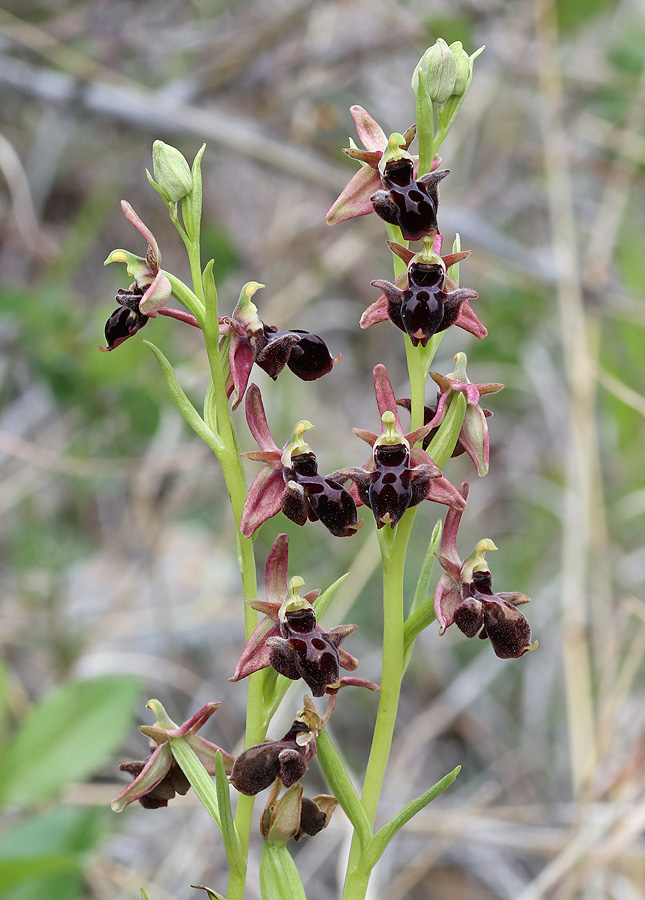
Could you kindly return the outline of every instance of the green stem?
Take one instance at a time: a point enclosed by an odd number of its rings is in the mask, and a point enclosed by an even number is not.
[[[241,517],[247,494],[246,480],[239,453],[237,436],[230,414],[226,392],[226,383],[219,350],[219,329],[217,293],[213,276],[213,261],[206,266],[203,275],[199,272],[199,282],[202,286],[205,304],[203,323],[204,337],[211,375],[211,388],[206,396],[210,409],[204,411],[206,419],[215,423],[225,449],[219,457],[237,528],[237,556],[241,577],[244,601],[254,599],[258,596],[253,541],[240,532]],[[245,747],[262,742],[265,735],[261,672],[248,678]],[[254,798],[239,794],[235,821],[243,856],[247,859]],[[243,900],[246,872],[230,869],[227,900]],[[257,612],[244,603],[245,631],[248,639],[258,623]]]

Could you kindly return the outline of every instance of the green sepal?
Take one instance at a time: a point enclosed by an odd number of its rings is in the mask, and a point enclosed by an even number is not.
[[[193,244],[199,244],[202,209],[202,185],[201,160],[207,145],[204,143],[196,155],[191,170],[193,186],[191,193],[182,199],[182,213],[184,224],[189,241]]]
[[[379,859],[396,833],[415,815],[436,798],[448,787],[453,783],[462,767],[458,766],[417,799],[411,801],[396,815],[374,835],[369,848],[361,861],[371,869]]]
[[[435,142],[435,117],[434,106],[426,89],[424,73],[419,69],[418,74],[418,88],[416,98],[416,113],[417,137],[419,152],[419,162],[417,178],[430,172],[436,151]]]
[[[304,889],[294,862],[288,850],[285,842],[275,843],[264,842],[260,863],[260,885],[263,900],[306,900]]]
[[[142,888],[140,890],[141,900],[149,900],[149,897],[146,891]]]
[[[213,451],[218,457],[223,452],[224,448],[220,439],[206,424],[184,392],[178,382],[172,366],[160,349],[150,342],[144,340],[143,343],[150,347],[160,366],[172,400],[188,424]]]
[[[435,554],[439,546],[442,530],[442,523],[440,519],[434,527],[426,555],[420,573],[410,611],[404,625],[404,667],[407,668],[416,637],[429,625],[434,621],[435,617],[432,595],[428,596],[435,559]]]
[[[216,768],[215,781],[220,821],[219,825],[228,861],[231,868],[236,868],[242,874],[245,869],[245,861],[238,833],[234,823],[231,805],[229,784],[224,765],[222,753],[218,751],[216,755]]]
[[[437,433],[427,448],[428,453],[437,466],[443,468],[451,457],[457,443],[464,419],[467,407],[467,401],[464,393],[460,391],[454,394],[448,401],[445,415]]]
[[[372,838],[372,828],[359,796],[356,791],[342,762],[335,747],[326,731],[322,731],[317,738],[317,756],[326,779],[335,797],[351,823],[358,837],[363,849],[368,847]]]

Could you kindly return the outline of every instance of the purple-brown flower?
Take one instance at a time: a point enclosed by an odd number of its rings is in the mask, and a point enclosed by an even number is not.
[[[287,581],[288,551],[288,534],[278,534],[267,560],[265,575],[266,601],[249,601],[249,605],[266,615],[249,638],[230,681],[237,681],[257,671],[270,666],[292,680],[303,679],[316,697],[335,693],[342,687],[349,685],[363,686],[378,691],[378,686],[364,678],[340,677],[340,667],[353,672],[358,666],[356,659],[340,647],[343,640],[356,629],[356,625],[342,625],[325,632],[317,623],[313,603],[321,591],[311,591],[301,597],[298,592],[304,585],[302,578],[296,576]]]
[[[357,501],[369,507],[374,514],[378,529],[387,524],[394,528],[406,510],[427,499],[459,508],[466,506],[462,496],[443,474],[424,450],[413,446],[431,430],[428,425],[404,435],[399,418],[395,397],[385,366],[377,365],[374,369],[374,386],[383,428],[381,436],[359,429],[354,429],[355,434],[373,447],[373,457],[363,468],[349,467],[332,474],[332,478],[343,480],[351,479],[357,496]]]
[[[392,283],[380,280],[373,281],[372,285],[381,289],[384,293],[363,313],[360,324],[363,329],[389,318],[396,327],[408,334],[414,346],[425,346],[431,337],[454,324],[481,338],[488,333],[473,311],[468,301],[477,298],[477,293],[469,289],[458,288],[446,274],[448,268],[467,257],[471,251],[464,251],[440,257],[441,235],[434,238],[424,237],[424,250],[416,254],[393,242],[388,242],[391,250],[404,260],[407,266],[407,273]]]
[[[330,226],[351,218],[366,215],[374,212],[371,196],[382,187],[379,164],[388,146],[387,136],[381,127],[366,110],[357,105],[351,107],[350,112],[354,121],[358,137],[362,142],[365,149],[357,148],[352,140],[352,147],[343,149],[344,153],[362,163],[361,167],[355,174],[327,213],[326,220]],[[407,149],[416,135],[416,126],[411,126],[403,137],[403,148]],[[436,160],[438,166],[441,160]]]
[[[119,306],[112,314],[106,323],[105,334],[107,346],[99,348],[104,351],[113,350],[147,324],[148,318],[156,317],[171,295],[171,283],[161,270],[161,254],[156,240],[150,229],[146,226],[127,201],[121,200],[121,207],[126,219],[131,222],[148,243],[146,257],[140,257],[122,249],[114,250],[105,261],[105,265],[114,262],[126,263],[128,274],[135,279],[128,289],[119,289],[116,296]]]
[[[296,524],[303,525],[307,520],[314,521],[319,520],[334,536],[350,536],[361,527],[362,521],[358,521],[355,501],[347,490],[332,478],[319,475],[316,457],[303,439],[303,434],[313,427],[307,420],[297,423],[290,441],[280,450],[275,443],[269,430],[259,388],[252,384],[247,391],[245,408],[247,423],[261,450],[241,454],[247,458],[266,464],[254,481],[247,496],[241,520],[241,531],[249,538],[262,523],[281,511]]]
[[[250,281],[242,289],[240,297],[231,317],[220,318],[220,331],[224,341],[228,335],[230,339],[228,351],[230,373],[227,382],[227,395],[234,394],[233,409],[237,408],[245,393],[253,364],[258,364],[274,381],[286,365],[301,379],[307,381],[315,380],[330,372],[334,365],[341,357],[332,358],[324,341],[317,335],[300,330],[279,331],[276,326],[268,326],[259,318],[257,306],[250,300],[263,285]]]
[[[209,774],[215,775],[216,754],[220,752],[223,756],[225,771],[231,772],[234,758],[224,750],[202,737],[196,733],[222,704],[218,702],[208,703],[182,725],[178,726],[170,720],[159,701],[151,700],[147,705],[158,717],[154,726],[140,726],[139,730],[149,738],[154,750],[145,760],[121,763],[120,769],[133,776],[134,780],[115,797],[111,805],[114,812],[121,812],[128,804],[138,800],[144,808],[166,807],[176,793],[185,794],[191,785],[174,759],[170,744],[171,739],[182,738],[196,754]]]
[[[305,697],[303,706],[287,733],[280,740],[268,741],[245,750],[235,759],[230,780],[237,790],[244,794],[252,796],[267,788],[279,777],[286,789],[302,778],[306,771],[309,762],[317,752],[316,739],[326,723],[318,714],[313,703],[309,697]]]
[[[448,511],[444,525],[438,559],[444,571],[434,593],[434,609],[441,628],[441,635],[454,622],[467,637],[489,638],[496,655],[501,658],[517,658],[537,647],[537,641],[531,643],[531,630],[528,622],[517,606],[529,602],[530,598],[523,594],[515,592],[492,592],[492,578],[484,553],[498,549],[490,539],[479,540],[471,556],[462,561],[457,552],[456,539],[462,511],[453,507]],[[468,483],[464,483],[460,491],[465,502],[468,494]]]

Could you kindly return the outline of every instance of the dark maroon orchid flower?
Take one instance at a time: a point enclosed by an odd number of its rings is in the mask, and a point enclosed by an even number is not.
[[[235,759],[230,780],[237,790],[244,794],[252,796],[267,788],[279,777],[286,789],[302,778],[306,771],[309,762],[316,753],[316,739],[325,725],[326,719],[319,717],[312,700],[305,696],[303,706],[287,733],[280,740],[268,741],[245,750]]]
[[[106,323],[105,332],[107,346],[99,348],[104,351],[111,351],[137,332],[147,324],[148,318],[157,316],[160,310],[171,296],[171,283],[161,269],[161,254],[156,239],[127,201],[121,201],[121,207],[127,220],[131,222],[148,243],[147,255],[143,258],[121,249],[114,250],[105,261],[105,265],[114,262],[126,263],[128,274],[135,279],[128,290],[120,289],[115,296],[119,306],[112,314]]]
[[[448,512],[444,525],[438,559],[444,571],[434,593],[434,610],[441,627],[441,635],[454,622],[467,637],[489,638],[495,653],[499,658],[518,658],[537,647],[537,641],[531,643],[531,630],[528,622],[517,606],[529,602],[530,598],[523,594],[515,592],[492,592],[492,578],[484,553],[498,549],[490,539],[479,540],[471,556],[462,561],[456,549],[456,539],[462,511],[453,507]],[[468,494],[468,483],[464,483],[460,491],[465,502]]]
[[[260,366],[274,381],[286,366],[300,379],[306,381],[316,380],[329,372],[341,357],[332,358],[327,346],[319,336],[303,330],[279,331],[276,326],[267,326],[259,317],[257,308],[251,299],[263,285],[251,281],[242,288],[239,300],[231,317],[220,318],[220,334],[230,338],[228,354],[230,374],[227,383],[227,395],[234,394],[233,409],[237,408],[245,393],[253,364]]]
[[[404,240],[415,241],[437,232],[438,183],[449,174],[448,170],[434,171],[415,179],[415,161],[405,148],[405,139],[402,135],[395,133],[390,136],[387,149],[379,162],[379,171],[383,189],[375,192],[370,199],[378,216],[389,224],[399,226]]]
[[[440,257],[441,236],[437,236],[434,240],[429,237],[424,238],[424,250],[416,254],[393,242],[388,242],[392,251],[406,262],[408,267],[406,275],[397,279],[395,283],[379,280],[373,281],[372,285],[381,289],[384,293],[365,312],[361,318],[361,327],[365,328],[389,318],[398,328],[408,334],[414,346],[420,344],[425,347],[430,338],[454,324],[481,338],[488,332],[471,309],[468,300],[477,298],[477,292],[459,288],[446,275],[447,269],[467,257],[471,251],[465,251]]]
[[[155,749],[145,760],[120,764],[120,769],[133,776],[134,780],[112,801],[112,809],[119,813],[130,803],[137,799],[144,808],[166,807],[176,793],[185,794],[191,785],[177,764],[172,754],[169,741],[174,738],[183,738],[195,753],[210,775],[215,775],[216,756],[219,751],[222,755],[226,772],[231,772],[234,758],[224,750],[202,737],[196,733],[222,704],[218,702],[208,703],[182,725],[178,726],[170,720],[159,701],[153,699],[146,705],[158,716],[155,726],[140,726],[139,730],[149,738]]]
[[[373,447],[373,458],[362,468],[350,467],[331,474],[332,478],[342,480],[351,479],[357,502],[368,506],[374,513],[378,529],[389,523],[394,528],[407,509],[426,499],[463,509],[465,503],[461,495],[442,473],[425,451],[413,446],[428,434],[430,426],[426,426],[404,435],[398,415],[395,396],[385,366],[379,365],[374,368],[375,393],[383,427],[381,436],[359,429],[354,429],[355,434]]]
[[[245,503],[241,521],[241,531],[249,538],[262,523],[281,511],[296,524],[303,525],[307,520],[314,521],[319,520],[334,536],[350,536],[362,526],[362,520],[358,523],[356,505],[350,493],[340,484],[329,477],[319,475],[316,457],[303,439],[303,433],[313,427],[307,420],[297,423],[290,441],[280,450],[275,443],[269,430],[259,388],[251,384],[246,395],[246,416],[250,429],[261,450],[244,453],[244,457],[266,464],[252,484]]]
[[[341,687],[352,685],[378,690],[377,684],[362,678],[340,676],[340,667],[352,672],[358,665],[356,659],[340,647],[343,640],[356,629],[355,625],[338,626],[326,632],[317,624],[313,603],[321,592],[313,590],[301,597],[299,591],[305,583],[298,575],[287,582],[288,548],[288,534],[278,534],[267,560],[265,577],[266,601],[249,601],[249,605],[266,615],[249,639],[238,662],[231,681],[238,681],[255,672],[270,666],[292,680],[303,678],[315,697],[336,693]]]

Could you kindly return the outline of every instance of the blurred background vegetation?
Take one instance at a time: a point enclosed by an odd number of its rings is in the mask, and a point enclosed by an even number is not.
[[[479,291],[476,309],[491,333],[483,342],[453,328],[443,342],[433,368],[451,372],[454,352],[466,350],[473,382],[504,381],[508,388],[491,399],[491,472],[478,480],[464,456],[446,468],[453,483],[472,482],[460,540],[464,555],[479,537],[490,536],[501,550],[491,558],[496,590],[523,590],[534,600],[526,611],[541,647],[518,662],[497,660],[488,644],[432,627],[419,639],[408,674],[383,810],[393,810],[461,762],[458,782],[404,830],[374,876],[372,897],[393,900],[641,900],[645,893],[644,515],[644,310],[645,20],[640,0],[407,0],[88,0],[14,0],[0,8],[0,647],[4,661],[0,682],[0,899],[127,900],[145,886],[152,900],[195,897],[190,883],[224,888],[224,863],[216,833],[191,794],[154,813],[133,806],[118,818],[107,807],[122,785],[117,761],[143,758],[148,750],[134,723],[150,721],[144,701],[157,696],[179,722],[208,700],[224,701],[206,736],[234,752],[241,747],[245,691],[227,682],[244,639],[232,523],[218,466],[171,406],[154,358],[137,336],[109,355],[97,351],[116,288],[128,286],[123,269],[101,265],[115,246],[143,252],[141,238],[122,217],[118,200],[126,197],[158,237],[167,269],[189,278],[180,242],[145,174],[156,137],[179,147],[190,160],[206,140],[204,259],[215,257],[222,315],[230,312],[245,280],[268,285],[256,298],[265,322],[319,332],[343,359],[329,376],[305,387],[286,371],[275,385],[257,371],[278,444],[304,416],[316,424],[311,441],[324,471],[364,462],[365,451],[349,429],[378,427],[370,370],[385,361],[400,395],[407,391],[401,335],[387,323],[361,333],[358,316],[376,296],[370,280],[392,277],[381,224],[374,216],[328,228],[323,215],[355,167],[340,152],[353,128],[348,108],[361,103],[388,131],[405,129],[415,118],[410,76],[420,55],[438,36],[488,48],[476,63],[474,83],[442,155],[452,174],[442,185],[440,223],[449,243],[457,230],[473,255],[461,268],[462,283]],[[360,624],[349,649],[361,659],[360,674],[379,680],[380,609],[378,554],[370,523],[351,541],[336,540],[316,525],[300,529],[283,519],[266,524],[256,544],[260,573],[277,529],[291,533],[291,571],[321,589],[352,566],[328,621]],[[325,833],[298,846],[297,859],[311,900],[337,897],[349,826],[339,812]],[[157,319],[143,333],[172,359],[183,387],[200,401],[208,375],[197,332]],[[376,702],[347,690],[334,716],[331,729],[357,779],[364,767]],[[409,562],[411,592],[438,512],[424,503]],[[299,685],[285,702],[285,724],[303,695]],[[315,763],[307,777],[312,793],[325,787]],[[248,897],[257,899],[254,845]],[[239,415],[243,449],[255,446]]]

